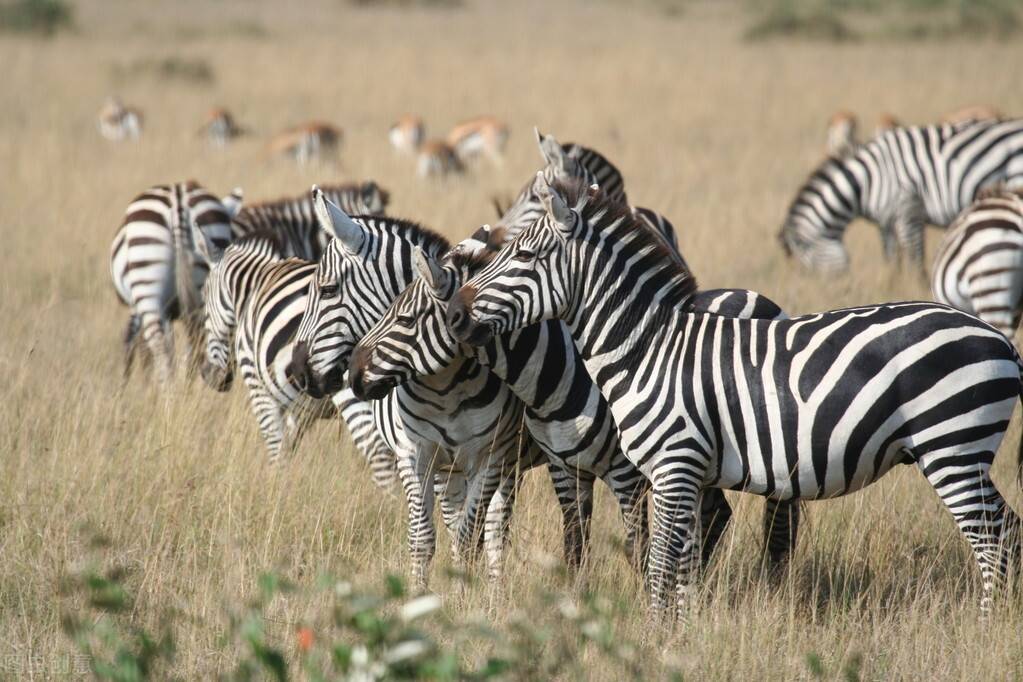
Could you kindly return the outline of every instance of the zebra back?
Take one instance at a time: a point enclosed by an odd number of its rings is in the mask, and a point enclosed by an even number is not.
[[[280,237],[285,256],[299,257],[308,260],[318,260],[329,240],[320,228],[316,218],[311,194],[248,205],[241,210],[232,222],[232,231],[235,239],[260,231],[276,232]],[[390,200],[389,193],[372,180],[368,182],[321,186],[326,197],[350,215],[383,215]]]

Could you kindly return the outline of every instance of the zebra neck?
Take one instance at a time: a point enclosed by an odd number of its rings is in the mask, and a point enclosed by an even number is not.
[[[585,377],[585,372],[568,330],[560,320],[553,320],[501,335],[480,348],[467,347],[482,365],[503,381],[518,398],[538,416],[542,418],[561,408],[565,401],[551,398],[576,389],[576,377]]]

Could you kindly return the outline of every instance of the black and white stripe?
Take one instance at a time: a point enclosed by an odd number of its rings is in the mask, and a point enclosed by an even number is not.
[[[555,316],[565,320],[588,370],[612,410],[626,455],[652,481],[655,519],[648,574],[655,611],[665,609],[675,588],[683,605],[695,575],[700,493],[707,487],[740,490],[780,500],[825,499],[860,490],[901,463],[915,463],[927,477],[971,544],[983,578],[985,610],[1010,561],[1020,560],[1020,522],[990,478],[991,465],[1021,394],[1020,357],[1001,333],[975,318],[942,304],[916,302],[887,304],[827,312],[785,320],[742,320],[684,311],[696,283],[645,230],[636,230],[630,215],[579,184],[556,186],[547,197],[548,212],[457,292],[447,319],[457,337],[474,344]]]
[[[310,193],[299,196],[252,204],[244,206],[232,222],[232,232],[235,239],[263,231],[277,233],[286,257],[295,257],[317,261],[329,239],[319,227]],[[389,193],[372,180],[367,182],[324,186],[321,189],[329,200],[341,207],[348,215],[383,215],[389,202]]]
[[[625,526],[630,557],[636,567],[644,564],[647,535],[646,500],[647,481],[620,450],[618,432],[605,402],[590,379],[563,323],[553,321],[499,336],[477,350],[456,341],[443,319],[454,292],[494,257],[483,232],[457,245],[438,263],[417,254],[421,278],[404,290],[378,324],[364,336],[353,353],[353,378],[357,372],[356,393],[383,394],[420,377],[449,373],[467,358],[474,358],[503,380],[526,406],[525,428],[548,457],[556,492],[564,517],[566,560],[572,565],[580,564],[587,540],[595,479],[600,478],[608,485],[619,504]],[[769,300],[746,290],[716,290],[697,294],[692,303],[694,309],[746,316],[785,317],[781,310]],[[766,524],[770,556],[778,562],[786,557],[795,534],[796,510],[769,508],[768,518],[790,523],[783,528]],[[706,524],[705,555],[708,559],[732,512],[721,493],[705,499]]]
[[[195,253],[190,224],[197,223],[222,249],[231,239],[230,221],[241,205],[241,189],[221,200],[193,180],[169,185],[157,185],[137,196],[129,205],[125,217],[112,242],[110,260],[111,278],[120,300],[130,307],[131,314],[124,340],[126,352],[125,376],[130,372],[139,334],[154,362],[157,377],[164,383],[171,378],[173,364],[172,321],[180,318],[186,321],[194,352],[198,352],[198,327],[190,318],[201,309],[200,291],[208,271],[207,263]]]
[[[968,208],[950,227],[938,251],[932,274],[932,292],[936,300],[975,315],[1013,340],[1023,314],[1023,196],[1016,192],[1002,191],[980,199]]]
[[[817,168],[792,202],[779,237],[785,250],[811,269],[845,270],[849,259],[841,240],[848,223],[858,216],[879,224],[886,258],[893,258],[899,250],[913,264],[923,267],[924,248],[923,230],[926,223],[946,227],[974,200],[979,190],[1001,182],[1012,188],[1023,185],[1023,119],[974,121],[961,124],[895,128],[867,141],[842,158],[829,158]]]
[[[562,145],[551,135],[544,135],[534,128],[538,146],[546,165],[542,170],[542,180],[536,175],[525,185],[516,198],[500,217],[495,225],[504,241],[509,241],[539,218],[543,211],[539,193],[543,182],[548,183],[576,178],[583,180],[589,185],[596,184],[602,188],[612,200],[622,203],[627,203],[623,177],[617,168],[600,153],[584,146],[572,143]]]
[[[408,506],[408,536],[413,575],[417,582],[425,585],[437,538],[432,519],[435,480],[439,478],[446,497],[458,492],[460,509],[453,520],[454,501],[449,503],[445,522],[456,526],[453,548],[458,559],[473,555],[482,537],[491,577],[498,577],[512,501],[521,470],[534,462],[519,460],[522,405],[499,379],[475,362],[468,359],[446,375],[424,378],[373,402],[377,428],[395,455]],[[449,249],[446,240],[412,223],[394,219],[364,216],[352,219],[317,192],[317,215],[332,239],[319,262],[304,318],[299,329],[293,374],[302,377],[307,391],[316,397],[339,389],[354,346],[385,314],[392,302],[416,277],[412,254],[416,248],[435,259]],[[359,383],[353,370],[352,384]]]
[[[206,348],[201,374],[206,383],[217,391],[230,389],[235,365],[249,392],[249,400],[267,448],[270,464],[277,462],[282,452],[291,452],[297,445],[305,426],[314,418],[333,416],[331,401],[312,399],[302,393],[286,370],[292,358],[294,335],[303,314],[316,263],[295,258],[284,258],[282,244],[274,233],[263,232],[248,236],[223,249],[200,228],[194,227],[194,236],[199,252],[210,266],[210,274],[204,285]],[[389,487],[394,481],[394,457],[375,431],[365,427],[369,406],[346,389],[331,398],[348,426],[356,448],[367,458],[375,484],[383,488]]]

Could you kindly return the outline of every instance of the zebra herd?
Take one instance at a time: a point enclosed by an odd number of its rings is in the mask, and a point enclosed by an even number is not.
[[[701,566],[708,562],[732,515],[724,489],[764,496],[764,548],[771,566],[783,566],[796,544],[801,502],[848,494],[871,484],[900,463],[919,466],[971,544],[983,579],[982,613],[989,610],[999,584],[1020,565],[1021,525],[988,474],[1023,388],[1023,365],[1011,340],[1020,316],[1023,208],[1023,121],[987,119],[935,126],[894,128],[823,162],[796,196],[780,235],[786,251],[814,269],[846,268],[842,231],[856,215],[879,223],[886,253],[922,265],[924,223],[952,224],[933,271],[935,303],[911,302],[872,305],[791,318],[764,295],[742,289],[700,290],[678,247],[674,226],[654,210],[629,205],[621,172],[598,151],[536,133],[544,165],[496,220],[455,245],[418,223],[386,216],[389,194],[374,183],[315,188],[307,196],[243,207],[240,189],[221,200],[194,182],[152,188],[133,201],[112,247],[111,271],[118,294],[129,307],[126,372],[141,345],[162,382],[173,372],[172,320],[184,321],[195,365],[212,389],[228,390],[235,370],[241,374],[272,463],[287,458],[310,421],[340,415],[381,489],[399,479],[406,503],[411,574],[425,588],[436,546],[434,507],[439,506],[456,564],[484,555],[489,578],[499,580],[515,497],[525,471],[546,464],[563,517],[564,561],[576,568],[586,559],[595,479],[605,482],[619,505],[630,562],[645,575],[654,615],[685,611]]]

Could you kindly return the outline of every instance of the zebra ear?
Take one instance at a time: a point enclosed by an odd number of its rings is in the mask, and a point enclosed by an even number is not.
[[[544,135],[536,128],[534,128],[540,150],[544,159],[547,164],[556,168],[563,175],[574,175],[576,161],[568,156],[564,149],[552,135]]]
[[[244,195],[242,188],[236,187],[230,194],[222,198],[221,202],[228,214],[232,219],[239,213],[243,205]]]
[[[358,253],[364,244],[366,239],[365,229],[349,217],[343,210],[327,199],[322,191],[315,184],[312,189],[315,212],[321,229],[330,237],[337,239],[351,253]]]
[[[540,197],[546,211],[551,217],[560,229],[564,236],[572,236],[574,222],[571,210],[562,196],[552,187],[545,181],[540,184]]]
[[[414,253],[414,263],[419,274],[424,280],[430,288],[436,291],[441,291],[446,288],[448,275],[444,268],[433,260],[427,257],[420,247],[416,247]]]
[[[211,268],[217,264],[223,257],[225,250],[215,243],[199,226],[193,217],[190,222],[190,227],[193,243],[198,253]]]

